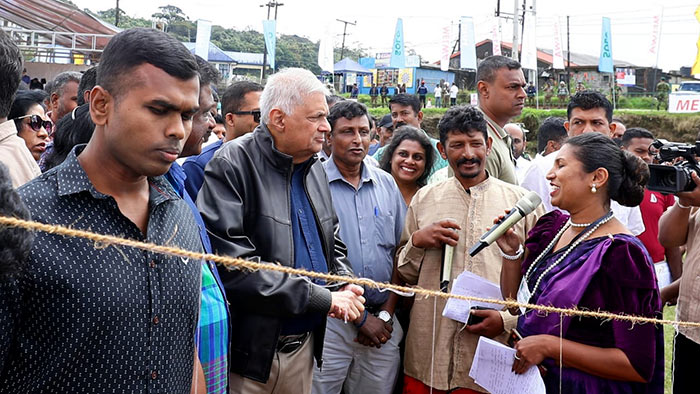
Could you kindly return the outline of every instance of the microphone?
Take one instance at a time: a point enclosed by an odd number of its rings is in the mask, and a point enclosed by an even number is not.
[[[454,250],[453,246],[444,243],[443,248],[443,261],[442,263],[440,289],[443,292],[448,292],[448,287],[451,280],[452,264]]]
[[[443,292],[448,292],[449,284],[451,280],[452,267],[452,263],[454,251],[454,247],[448,244],[444,244],[443,247],[442,262],[440,278],[440,290]],[[456,223],[456,220],[451,218],[446,219]]]
[[[536,192],[530,191],[520,199],[504,218],[498,222],[475,243],[469,250],[469,255],[472,257],[494,242],[521,219],[535,210],[535,208],[541,204],[541,199]]]

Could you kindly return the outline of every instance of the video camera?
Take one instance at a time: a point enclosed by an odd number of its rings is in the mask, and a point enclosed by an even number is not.
[[[692,171],[700,176],[700,166],[695,158],[700,152],[700,140],[695,142],[695,145],[671,142],[661,139],[656,139],[651,146],[659,151],[656,157],[659,162],[670,162],[680,158],[685,159],[673,165],[649,164],[650,176],[647,189],[664,193],[673,194],[680,192],[693,190],[696,186],[691,177]]]

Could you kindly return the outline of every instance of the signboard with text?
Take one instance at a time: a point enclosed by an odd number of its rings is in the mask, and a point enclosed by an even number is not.
[[[700,112],[700,94],[696,93],[688,93],[674,92],[669,95],[669,112],[674,113],[693,113]]]

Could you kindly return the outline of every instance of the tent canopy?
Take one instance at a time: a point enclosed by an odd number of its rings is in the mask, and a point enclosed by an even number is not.
[[[364,67],[350,58],[346,58],[334,64],[334,72],[338,74],[343,73],[368,74],[373,74],[370,70]]]

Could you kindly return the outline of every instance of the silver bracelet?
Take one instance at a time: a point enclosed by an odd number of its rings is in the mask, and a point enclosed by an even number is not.
[[[500,252],[502,257],[505,259],[513,261],[521,258],[524,252],[524,248],[523,247],[521,243],[515,255],[509,255],[505,254],[502,250]]]
[[[676,203],[680,208],[685,209],[689,209],[693,206],[686,206],[682,204],[681,204],[679,200],[677,200]]]

